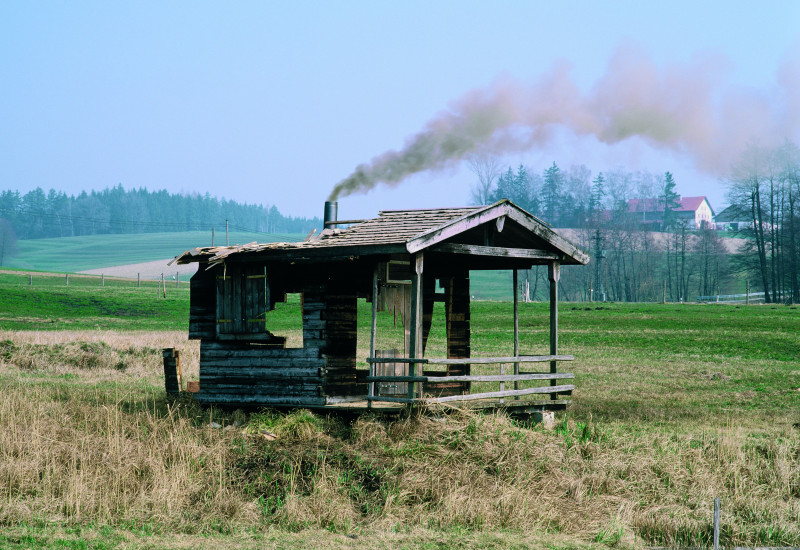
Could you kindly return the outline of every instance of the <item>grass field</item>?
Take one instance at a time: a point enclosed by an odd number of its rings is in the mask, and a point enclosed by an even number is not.
[[[128,234],[22,240],[17,243],[19,253],[5,262],[5,267],[22,269],[61,272],[75,272],[112,266],[123,265],[171,258],[191,248],[211,245],[211,232],[193,231],[189,232]],[[291,242],[302,240],[306,235],[294,234],[276,234],[232,232],[228,235],[230,244],[245,244],[253,241],[264,242],[282,241]],[[224,231],[216,231],[215,242],[217,246],[226,244]]]
[[[320,547],[343,548],[584,548],[710,545],[713,498],[722,498],[722,545],[800,546],[800,309],[794,306],[748,306],[561,303],[561,351],[577,356],[568,369],[576,374],[574,401],[553,431],[497,415],[450,410],[388,418],[370,415],[353,420],[300,411],[290,412],[201,409],[188,399],[169,400],[164,396],[160,348],[181,347],[188,377],[197,379],[198,344],[186,340],[188,295],[180,288],[157,300],[154,287],[78,285],[30,287],[7,274],[0,282],[0,548],[209,548]],[[512,350],[511,303],[479,301],[472,306],[474,355],[506,355]],[[547,344],[547,305],[521,304],[522,352],[545,352]],[[442,332],[434,326],[430,348],[441,347]],[[367,304],[361,303],[360,319],[368,319]],[[271,322],[288,322],[281,312]]]

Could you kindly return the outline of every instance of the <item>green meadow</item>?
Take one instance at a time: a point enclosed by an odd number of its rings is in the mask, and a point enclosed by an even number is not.
[[[337,417],[310,411],[201,409],[188,397],[168,398],[163,391],[161,347],[181,348],[186,378],[198,378],[199,345],[186,339],[189,285],[167,288],[167,298],[157,294],[157,285],[97,278],[36,277],[32,287],[26,274],[0,273],[0,548],[265,548],[308,547],[353,548],[621,548],[711,546],[713,499],[722,499],[721,542],[723,546],[799,546],[800,537],[800,307],[759,306],[560,303],[560,351],[576,357],[559,368],[575,373],[573,401],[551,429],[518,418],[451,408],[416,410],[397,416]],[[473,356],[510,355],[513,337],[511,302],[476,301],[471,309]],[[522,353],[546,353],[548,343],[548,305],[520,304]],[[296,300],[269,315],[270,330],[297,333]],[[431,355],[443,349],[442,311],[436,309],[429,344]],[[359,355],[366,354],[369,304],[359,305]],[[383,315],[380,326],[385,333],[393,331],[392,317]]]

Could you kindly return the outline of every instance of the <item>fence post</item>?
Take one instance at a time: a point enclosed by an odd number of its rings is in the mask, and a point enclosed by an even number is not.
[[[137,288],[141,287],[140,274],[141,273],[137,273]]]
[[[32,274],[29,274],[29,286],[32,286]]]
[[[69,275],[67,272],[66,277],[66,286],[69,286]]]
[[[713,530],[713,546],[714,550],[719,550],[719,534],[720,512],[721,505],[720,498],[715,498],[714,503]]]
[[[666,302],[666,280],[663,281],[662,300],[662,304],[665,304]]]
[[[105,287],[104,286],[104,274],[101,274],[101,286]]]
[[[178,272],[176,272],[176,288],[179,288],[180,280],[180,273]]]
[[[164,348],[162,352],[165,380],[165,389],[168,394],[178,394],[182,388],[182,373],[180,357],[180,351],[174,348]]]
[[[163,291],[163,298],[166,298],[166,290],[165,277],[163,272],[161,275],[161,288]]]

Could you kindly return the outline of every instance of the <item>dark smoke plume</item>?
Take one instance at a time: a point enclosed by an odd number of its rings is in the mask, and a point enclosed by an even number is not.
[[[537,82],[528,86],[508,78],[498,80],[486,89],[471,92],[453,103],[449,109],[431,120],[398,151],[388,151],[357,167],[350,175],[335,186],[328,200],[372,189],[376,184],[396,185],[412,174],[449,168],[473,153],[505,154],[525,151],[546,144],[556,128],[565,127],[577,135],[590,135],[610,145],[636,135],[655,147],[667,148],[690,156],[698,168],[721,176],[749,140],[780,141],[796,137],[800,125],[800,66],[786,62],[779,73],[777,93],[723,88],[720,59],[716,58],[688,67],[677,67],[660,71],[645,58],[628,49],[622,49],[612,59],[606,72],[588,94],[582,93],[569,77],[567,64],[559,64]]]

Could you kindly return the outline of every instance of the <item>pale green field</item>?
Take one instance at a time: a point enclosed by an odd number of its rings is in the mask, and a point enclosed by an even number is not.
[[[191,231],[193,232],[125,234],[24,240],[18,241],[19,254],[5,262],[4,267],[31,270],[62,272],[75,272],[105,267],[152,261],[171,258],[191,248],[211,245],[211,232]],[[286,241],[291,242],[302,240],[305,236],[300,234],[275,234],[232,232],[228,235],[230,244],[245,244],[253,241],[266,242]],[[225,233],[217,230],[214,245],[225,245]]]

